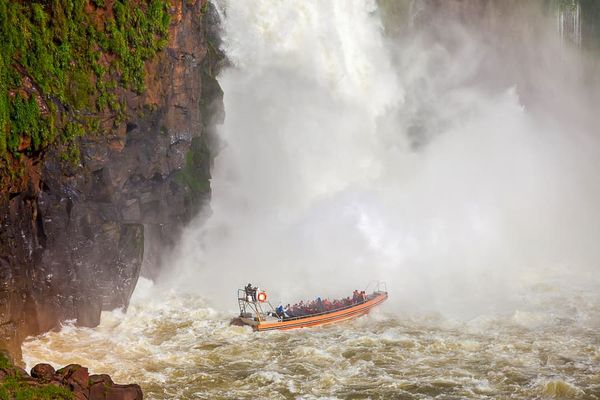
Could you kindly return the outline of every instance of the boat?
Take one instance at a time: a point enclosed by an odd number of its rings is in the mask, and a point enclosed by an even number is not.
[[[359,317],[366,314],[372,309],[385,301],[388,297],[387,288],[385,282],[376,282],[373,291],[369,294],[365,291],[356,291],[351,301],[340,307],[321,307],[313,312],[302,315],[294,315],[283,310],[281,306],[276,308],[269,302],[267,292],[251,286],[250,283],[247,287],[238,290],[238,302],[240,310],[240,316],[232,320],[233,325],[250,325],[254,331],[287,330],[336,323]],[[357,298],[356,293],[360,294]]]

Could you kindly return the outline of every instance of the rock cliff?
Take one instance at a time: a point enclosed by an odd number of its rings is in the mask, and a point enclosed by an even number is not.
[[[76,162],[65,162],[64,147],[57,143],[50,143],[40,151],[20,153],[18,160],[23,169],[7,184],[4,180],[0,206],[0,346],[8,349],[16,358],[20,359],[20,343],[25,336],[40,333],[55,328],[64,320],[75,319],[79,325],[92,326],[98,325],[101,311],[126,306],[142,270],[151,277],[158,272],[161,250],[175,241],[182,226],[190,220],[210,195],[211,128],[223,119],[222,92],[215,78],[223,60],[219,47],[219,20],[217,12],[207,0],[170,0],[166,4],[170,19],[167,41],[162,49],[144,62],[143,90],[117,89],[115,93],[121,105],[117,119],[97,113],[99,129],[78,135],[73,144],[78,155]],[[105,1],[84,2],[87,12],[97,6],[95,17],[101,19],[116,6],[136,6],[137,1]],[[23,81],[35,89],[36,81],[25,72]]]

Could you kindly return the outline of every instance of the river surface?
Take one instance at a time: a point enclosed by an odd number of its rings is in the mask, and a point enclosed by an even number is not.
[[[600,295],[582,292],[566,297],[561,296],[559,290],[546,286],[533,289],[533,296],[539,300],[538,310],[518,311],[502,317],[480,316],[467,321],[448,320],[436,315],[411,318],[393,315],[389,305],[356,320],[332,326],[284,332],[255,333],[244,327],[228,326],[231,314],[218,312],[205,306],[205,302],[197,296],[172,293],[158,296],[147,280],[142,282],[126,315],[118,311],[103,314],[101,325],[93,329],[65,325],[60,332],[52,332],[25,342],[24,355],[28,368],[39,362],[51,361],[56,367],[76,362],[90,367],[92,373],[108,373],[118,382],[139,382],[147,399],[442,399],[529,399],[533,398],[564,399],[596,399],[600,397]]]

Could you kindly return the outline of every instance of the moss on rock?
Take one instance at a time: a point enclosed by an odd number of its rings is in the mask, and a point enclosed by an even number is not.
[[[65,144],[66,158],[72,158],[71,141],[98,128],[100,118],[114,118],[116,123],[123,120],[123,91],[132,91],[139,94],[144,91],[144,63],[166,46],[170,19],[167,0],[116,0],[111,2],[83,0],[56,0],[38,1],[0,0],[0,137],[0,178],[6,186],[6,179],[13,179],[22,154],[32,155],[57,142]]]
[[[56,400],[60,399],[67,400],[75,398],[73,392],[64,387],[53,384],[41,384],[37,382],[32,382],[31,378],[27,375],[25,371],[13,365],[9,358],[4,354],[0,352],[0,370],[2,373],[2,378],[0,378],[0,400],[40,400],[51,399]]]

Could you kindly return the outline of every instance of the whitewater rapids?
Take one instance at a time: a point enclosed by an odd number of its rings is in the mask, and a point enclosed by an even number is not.
[[[116,311],[103,314],[99,328],[77,328],[67,324],[58,332],[52,332],[26,342],[23,348],[28,369],[38,362],[51,361],[56,366],[77,363],[92,367],[92,373],[109,373],[116,382],[139,382],[147,399],[429,399],[568,398],[597,399],[600,394],[600,295],[580,293],[563,296],[560,290],[547,285],[532,288],[527,300],[536,307],[501,317],[481,317],[465,322],[453,321],[434,315],[408,319],[394,316],[386,306],[360,319],[334,326],[283,332],[252,332],[248,327],[228,326],[231,315],[208,308],[200,297],[174,293],[157,295],[149,281],[142,281],[126,314]]]

